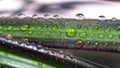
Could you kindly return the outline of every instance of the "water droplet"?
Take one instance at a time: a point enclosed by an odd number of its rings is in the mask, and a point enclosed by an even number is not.
[[[119,31],[120,31],[120,26],[118,26],[116,30]]]
[[[105,49],[108,45],[108,43],[104,43],[104,47]]]
[[[80,29],[81,27],[80,23],[79,25],[78,23],[77,28]]]
[[[98,42],[94,43],[93,47],[96,48],[98,48],[99,44],[97,43]]]
[[[85,33],[80,33],[80,35],[78,35],[82,38],[86,38],[87,36],[87,34]]]
[[[118,52],[120,52],[120,46],[118,46],[117,49]]]
[[[95,31],[99,30],[99,29],[96,25],[93,30]]]
[[[33,34],[33,31],[29,31],[28,33],[29,35]]]
[[[90,34],[90,37],[93,37],[94,35],[95,34]]]
[[[4,27],[0,26],[0,30],[1,29]]]
[[[100,15],[99,18],[100,21],[104,21],[105,20],[105,16],[104,15]]]
[[[40,32],[39,30],[38,34],[42,34],[41,30]]]
[[[49,17],[49,14],[45,14],[44,17],[47,18]]]
[[[87,46],[90,46],[90,41],[88,41],[84,44]]]
[[[18,17],[20,19],[22,19],[26,17],[24,14],[19,14]]]
[[[46,32],[47,36],[48,35],[52,33],[49,31]]]
[[[31,17],[34,19],[39,18],[37,14],[35,14]]]
[[[57,15],[52,16],[55,18],[56,18],[60,17]]]
[[[87,31],[88,29],[88,27],[86,27],[85,26],[84,31]]]
[[[30,27],[27,25],[23,25],[20,29],[20,30],[25,31]]]
[[[104,35],[102,34],[98,36],[99,39],[103,39],[104,37]]]
[[[112,21],[117,21],[117,19],[118,18],[114,17],[113,16]]]
[[[75,45],[76,45],[76,47],[80,48],[84,45],[82,45],[82,41],[77,41]]]
[[[108,38],[111,39],[115,36],[111,34],[112,35],[108,35]]]
[[[52,29],[53,30],[57,30],[59,28],[57,26],[53,26]]]
[[[6,29],[11,30],[14,28],[11,26],[10,26]]]
[[[4,37],[7,39],[11,40],[13,37],[9,34],[8,34]]]
[[[75,36],[77,32],[76,29],[75,29],[71,27],[72,28],[68,28],[66,31],[66,35],[69,37],[71,37]]]
[[[107,33],[109,33],[111,31],[108,27],[105,31]]]
[[[80,19],[81,20],[85,19],[84,14],[80,13],[76,14],[76,19]]]

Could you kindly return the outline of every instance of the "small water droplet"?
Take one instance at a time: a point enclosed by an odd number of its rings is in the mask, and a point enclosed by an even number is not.
[[[103,39],[104,37],[104,35],[102,34],[98,36],[99,39]]]
[[[20,29],[20,30],[25,31],[30,27],[27,25],[23,25]]]
[[[42,34],[41,30],[40,32],[39,30],[38,34]]]
[[[11,30],[14,28],[11,26],[10,26],[6,29]]]
[[[115,36],[111,34],[112,35],[108,35],[108,38],[111,39]]]
[[[93,30],[95,31],[99,30],[99,29],[96,25]]]
[[[100,21],[104,21],[105,20],[105,16],[104,15],[100,15],[99,18]]]
[[[80,36],[82,38],[86,38],[87,36],[88,35],[84,32],[85,33],[80,33],[79,37]]]
[[[26,17],[24,14],[19,14],[18,17],[20,19],[22,19]]]
[[[59,28],[57,26],[53,26],[52,29],[53,30],[57,30]]]
[[[60,17],[57,15],[52,16],[55,18],[56,18]]]
[[[117,49],[118,52],[120,52],[120,46],[118,46]]]
[[[35,14],[31,17],[34,19],[39,18],[37,14]]]
[[[84,44],[87,46],[90,46],[90,41],[88,41]]]
[[[117,21],[117,19],[118,18],[114,17],[113,16],[112,21]]]
[[[81,27],[80,23],[79,25],[78,23],[77,28],[80,29]]]
[[[82,41],[77,41],[75,45],[76,45],[76,47],[80,48],[84,45],[82,45]]]
[[[47,18],[49,17],[49,14],[45,14],[44,17]]]
[[[108,45],[108,43],[104,43],[104,47],[105,49]]]
[[[29,35],[33,34],[33,31],[29,31],[28,33]]]
[[[99,44],[97,43],[98,42],[94,43],[93,47],[96,48],[98,48]]]
[[[81,20],[85,19],[84,14],[80,13],[76,14],[76,19],[80,19]]]
[[[75,29],[71,27],[72,28],[68,28],[66,31],[66,35],[69,37],[71,37],[75,36],[77,32],[76,29]]]
[[[0,30],[1,29],[4,27],[0,26]]]
[[[46,34],[47,35],[51,34],[51,32],[49,31],[47,31]]]
[[[105,31],[107,33],[109,33],[111,31],[108,27]]]

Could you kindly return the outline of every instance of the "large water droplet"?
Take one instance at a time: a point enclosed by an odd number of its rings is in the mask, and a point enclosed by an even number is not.
[[[72,28],[68,28],[66,31],[66,35],[69,37],[71,37],[75,36],[77,32],[76,29],[75,29],[71,27]]]
[[[27,25],[23,25],[20,29],[20,30],[25,31],[30,27]]]
[[[76,19],[80,19],[81,20],[85,19],[84,14],[80,13],[76,14]]]
[[[104,21],[105,20],[105,16],[103,15],[101,15],[98,17],[100,21]]]

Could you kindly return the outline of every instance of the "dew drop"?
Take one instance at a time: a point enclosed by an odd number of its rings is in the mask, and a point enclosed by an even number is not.
[[[60,17],[57,15],[52,16],[55,18],[56,18]]]
[[[51,34],[51,32],[49,31],[47,31],[46,34],[47,35]]]
[[[109,35],[108,34],[108,38],[111,39],[115,36],[111,35],[113,34]]]
[[[0,30],[4,27],[0,26]]]
[[[11,30],[14,28],[11,26],[10,26],[6,29]]]
[[[29,35],[33,34],[33,31],[29,31],[28,33]]]
[[[30,27],[27,25],[23,25],[20,29],[20,30],[25,31]]]
[[[79,25],[78,23],[77,28],[80,29],[81,27],[80,23]]]
[[[120,46],[118,46],[117,49],[118,52],[120,52]]]
[[[104,37],[104,35],[102,34],[98,36],[99,39],[103,39]]]
[[[108,45],[108,43],[104,43],[104,47],[105,49]]]
[[[76,45],[76,47],[80,48],[84,45],[82,45],[82,41],[77,41],[75,45]]]
[[[87,46],[90,46],[90,41],[88,41],[84,44]]]
[[[26,17],[24,14],[19,14],[18,17],[20,19],[22,19]]]
[[[108,27],[105,31],[107,33],[109,33],[111,31]]]
[[[53,26],[52,29],[53,30],[57,30],[59,28],[57,26]]]
[[[47,18],[49,17],[49,14],[45,14],[44,17]]]
[[[69,37],[71,37],[75,36],[77,32],[76,29],[75,29],[71,27],[72,28],[68,28],[66,31],[66,35]]]
[[[99,30],[99,29],[97,26],[92,29],[95,31]]]
[[[98,42],[94,43],[93,47],[96,48],[98,48],[99,44],[97,43]]]
[[[80,19],[81,20],[85,19],[84,14],[80,13],[76,14],[76,19]]]
[[[78,35],[82,38],[86,38],[87,36],[87,34],[85,33],[80,33],[80,35]]]
[[[35,14],[31,17],[34,19],[35,19],[39,18],[37,14]]]
[[[43,33],[40,31],[36,33],[41,34]]]
[[[98,17],[100,21],[104,21],[105,20],[105,16],[103,15],[101,15]]]
[[[117,19],[118,18],[114,17],[113,16],[112,21],[117,21]]]

